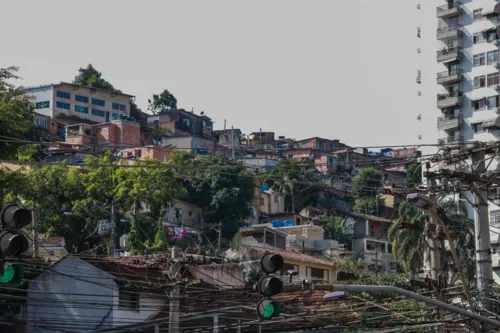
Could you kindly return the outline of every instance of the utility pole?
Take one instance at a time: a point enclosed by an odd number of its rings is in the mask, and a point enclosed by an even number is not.
[[[39,232],[38,231],[38,219],[37,214],[36,205],[35,201],[32,201],[32,207],[31,211],[33,228],[33,233],[32,252],[32,256],[33,258],[37,258],[39,253],[38,236]]]
[[[490,249],[491,249],[489,227],[487,188],[484,183],[475,181],[473,183],[474,213],[476,261],[477,275],[477,285],[479,293],[479,298],[482,309],[492,312],[492,302],[489,300],[491,292],[491,284],[493,283],[492,264]],[[479,150],[472,153],[471,157],[472,165],[477,165],[473,172],[480,175],[486,172],[485,159],[485,150]]]
[[[113,256],[115,255],[116,247],[116,233],[115,214],[115,210],[113,200],[111,203],[111,224],[112,222],[111,229],[111,239],[110,244],[111,252],[111,256]]]
[[[430,227],[430,231],[426,234],[426,241],[429,246],[427,256],[427,264],[428,270],[427,275],[430,275],[431,280],[439,284],[440,279],[439,279],[441,268],[440,256],[438,244],[437,240],[438,234],[438,224],[434,215],[432,213],[429,220]],[[437,205],[436,196],[434,192],[436,185],[436,180],[432,178],[428,180],[428,196],[434,208]],[[436,298],[438,293],[435,293]]]
[[[231,140],[232,154],[232,158],[234,161],[235,157],[235,153],[234,140],[234,129],[232,125],[231,127]]]
[[[220,253],[221,245],[221,240],[222,226],[222,222],[219,222],[218,231],[218,250]]]
[[[179,299],[180,289],[178,285],[175,285],[170,293],[169,314],[169,333],[179,333]]]

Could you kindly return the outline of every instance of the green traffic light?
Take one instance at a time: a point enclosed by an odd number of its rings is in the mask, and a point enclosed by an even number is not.
[[[267,304],[264,309],[263,317],[267,319],[273,317],[275,311],[275,307],[273,303],[272,302],[268,304]]]
[[[281,312],[281,305],[279,302],[267,299],[264,299],[259,302],[257,309],[257,311],[259,315],[262,319],[268,319],[279,316]]]
[[[17,284],[21,282],[24,277],[24,270],[20,265],[16,264],[6,264],[3,269],[3,273],[0,278],[0,283],[13,284]]]

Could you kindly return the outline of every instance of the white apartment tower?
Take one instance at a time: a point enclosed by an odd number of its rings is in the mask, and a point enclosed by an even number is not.
[[[499,100],[500,84],[500,60],[499,56],[500,36],[500,2],[493,0],[441,0],[442,4],[437,9],[438,28],[437,33],[438,46],[437,59],[439,66],[436,79],[438,85],[437,104],[440,114],[437,123],[439,135],[438,144],[464,143],[476,141],[487,142],[498,141],[500,137],[500,104]],[[500,246],[500,196],[496,188],[489,191],[489,216],[492,247]],[[495,280],[500,282],[500,256],[496,254],[492,256]],[[498,157],[486,163],[489,169],[497,169]],[[473,208],[469,203],[468,208],[468,216],[473,218]],[[459,168],[467,168],[467,164],[461,164]],[[458,164],[449,167],[457,168]],[[473,199],[469,194],[467,199]]]

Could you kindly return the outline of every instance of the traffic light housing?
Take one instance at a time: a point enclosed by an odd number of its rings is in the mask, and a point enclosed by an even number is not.
[[[2,260],[0,263],[0,283],[4,283],[14,285],[20,283],[24,277],[24,270],[20,264],[14,263],[9,263]]]
[[[261,319],[268,319],[279,316],[281,312],[281,304],[269,298],[282,292],[283,288],[283,283],[280,278],[269,274],[273,274],[283,268],[284,262],[282,255],[267,253],[261,258],[261,269],[266,274],[258,282],[257,287],[262,297],[257,306],[257,313]]]

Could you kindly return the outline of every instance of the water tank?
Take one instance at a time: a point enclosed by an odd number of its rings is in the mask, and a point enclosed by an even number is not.
[[[293,220],[285,220],[283,226],[288,227],[293,226],[295,225],[295,221]]]
[[[262,192],[267,191],[269,190],[269,186],[267,185],[261,185],[261,190]]]
[[[271,221],[272,228],[273,227],[278,228],[283,227],[283,223],[284,225],[283,221],[275,220],[273,221]]]

